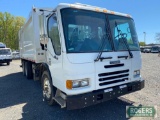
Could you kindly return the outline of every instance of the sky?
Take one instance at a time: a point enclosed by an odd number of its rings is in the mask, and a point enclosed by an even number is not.
[[[160,0],[10,0],[12,1],[6,0],[0,0],[0,12],[8,12],[15,16],[21,16],[27,19],[29,15],[29,11],[30,12],[33,5],[36,7],[47,7],[52,8],[56,7],[59,3],[76,3],[76,2],[105,8],[109,10],[113,10],[113,11],[125,13],[130,14],[133,18],[135,22],[137,32],[139,40],[139,41],[143,42],[144,40],[144,32],[146,32],[146,40],[145,40],[147,44],[151,43],[155,43],[155,34],[159,32],[160,32]]]

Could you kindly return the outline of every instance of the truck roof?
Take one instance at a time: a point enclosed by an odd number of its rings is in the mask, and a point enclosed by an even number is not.
[[[108,10],[108,9],[96,6],[87,5],[87,4],[76,3],[72,4],[66,3],[59,3],[56,8],[39,8],[33,7],[32,10],[33,10],[39,9],[38,10],[42,9],[47,11],[45,12],[49,11],[47,12],[52,11],[56,11],[56,9],[60,8],[58,9],[67,8],[74,8],[88,10],[93,11],[106,13],[111,14],[117,15],[121,16],[128,17],[132,18],[132,16],[128,14],[117,12],[110,10]],[[30,14],[29,17],[31,14],[30,12]]]
[[[77,3],[73,4],[65,3],[60,3],[56,8],[60,7],[63,8],[69,8],[67,7],[73,8],[82,9],[89,10],[93,11],[106,13],[111,14],[122,16],[129,17],[131,18],[131,15],[123,13],[117,12],[111,10],[105,9],[107,8],[102,8],[97,6],[93,6],[85,4]]]

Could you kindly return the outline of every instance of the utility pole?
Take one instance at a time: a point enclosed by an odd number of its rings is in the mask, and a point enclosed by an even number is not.
[[[144,33],[144,44],[146,44],[146,32],[142,32]]]

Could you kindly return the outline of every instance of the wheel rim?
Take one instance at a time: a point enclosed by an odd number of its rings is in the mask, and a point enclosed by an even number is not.
[[[49,99],[51,95],[51,88],[50,83],[48,79],[49,78],[45,78],[44,80],[43,89],[43,96],[48,98]]]

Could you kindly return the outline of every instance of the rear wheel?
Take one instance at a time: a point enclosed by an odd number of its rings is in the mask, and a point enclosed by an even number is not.
[[[44,71],[42,75],[42,79],[41,77],[42,81],[41,79],[42,83],[43,91],[43,96],[45,100],[48,104],[49,105],[54,105],[56,103],[54,99],[52,98],[54,97],[56,92],[56,88],[52,85],[52,82],[51,77],[47,71]]]
[[[25,72],[25,76],[26,74],[27,79],[32,79],[33,78],[32,67],[32,63],[28,61],[25,62],[25,68],[24,66]]]

